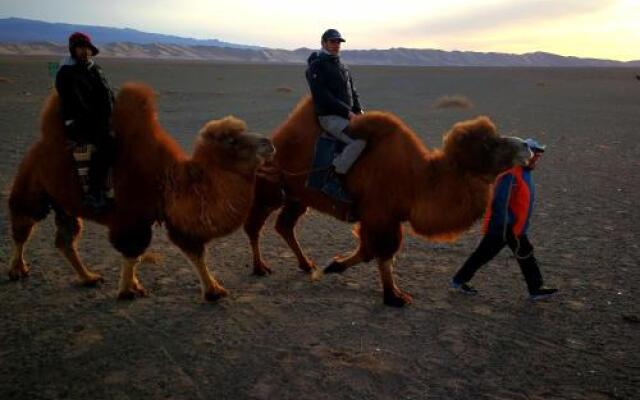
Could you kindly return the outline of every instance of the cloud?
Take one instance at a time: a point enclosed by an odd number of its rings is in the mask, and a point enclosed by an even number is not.
[[[599,12],[609,8],[620,2],[619,0],[528,0],[524,1],[516,0],[509,0],[496,4],[491,4],[481,7],[477,7],[464,12],[436,17],[413,24],[410,28],[403,29],[405,34],[435,36],[457,34],[467,34],[495,30],[521,24],[538,24],[573,18],[577,16]]]

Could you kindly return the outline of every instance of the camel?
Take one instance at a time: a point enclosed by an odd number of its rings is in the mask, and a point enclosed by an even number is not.
[[[352,120],[349,130],[354,136],[367,140],[367,147],[345,178],[345,185],[355,200],[355,212],[359,220],[354,232],[359,239],[359,247],[348,256],[337,257],[322,273],[342,273],[354,265],[376,259],[382,283],[384,304],[399,307],[411,302],[413,297],[398,287],[393,274],[394,259],[403,238],[403,223],[408,222],[415,233],[427,239],[439,241],[452,241],[482,216],[489,197],[490,186],[498,174],[517,164],[524,165],[532,154],[522,139],[501,137],[489,118],[483,117],[455,124],[444,136],[442,149],[428,150],[412,130],[397,117],[387,112],[369,112]],[[346,220],[344,207],[322,193],[304,186],[310,171],[316,141],[321,133],[311,100],[308,96],[298,104],[289,117],[273,134],[272,139],[277,151],[271,167],[279,171],[280,179],[273,182],[260,178],[256,182],[256,191],[252,208],[243,228],[249,237],[253,254],[253,274],[267,275],[272,272],[261,256],[259,242],[261,230],[268,216],[280,208],[275,227],[296,255],[301,270],[321,276],[314,263],[302,251],[294,230],[296,223],[309,207],[344,221]]]
[[[224,236],[239,228],[249,212],[253,195],[256,170],[273,155],[274,149],[269,139],[246,132],[246,123],[232,116],[210,121],[200,130],[192,156],[188,157],[174,140],[163,129],[157,119],[154,91],[149,87],[138,83],[126,83],[116,97],[112,122],[117,144],[117,155],[112,170],[116,204],[106,213],[98,214],[82,203],[82,190],[71,153],[67,146],[63,123],[59,114],[60,100],[56,92],[50,95],[41,113],[41,137],[28,151],[21,163],[13,184],[9,200],[11,232],[15,244],[10,262],[9,277],[15,280],[29,276],[30,271],[24,259],[25,245],[35,225],[46,217],[50,209],[54,209],[56,228],[55,245],[74,268],[81,283],[90,286],[102,281],[100,274],[91,271],[79,258],[77,244],[82,228],[82,218],[108,226],[110,244],[124,256],[118,290],[118,299],[131,299],[148,294],[137,278],[137,269],[152,238],[152,224],[164,223],[170,239],[186,256],[198,271],[204,300],[213,301],[226,295],[227,291],[210,273],[205,261],[205,244],[213,238]]]

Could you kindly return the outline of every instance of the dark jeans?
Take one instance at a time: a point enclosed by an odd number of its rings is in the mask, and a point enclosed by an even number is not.
[[[509,226],[507,233],[506,242],[501,235],[488,234],[484,236],[476,249],[453,278],[454,282],[459,283],[464,283],[470,281],[478,269],[495,257],[507,244],[516,256],[516,257],[522,273],[527,284],[529,293],[539,288],[543,285],[543,280],[536,260],[533,254],[533,248],[526,235],[522,235],[516,239]]]
[[[97,149],[92,155],[89,168],[89,193],[96,194],[102,191],[110,167],[113,163],[115,155],[115,139],[111,136],[107,134],[102,136],[97,140],[92,140]]]
[[[91,156],[89,163],[89,193],[93,195],[97,195],[102,192],[107,175],[110,167],[113,163],[115,156],[116,147],[115,138],[111,136],[108,127],[102,125],[96,126],[74,125],[67,127],[67,135],[72,141],[85,144],[89,143],[95,146],[96,150]]]

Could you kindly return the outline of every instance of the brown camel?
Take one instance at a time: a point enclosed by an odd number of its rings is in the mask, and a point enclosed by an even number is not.
[[[151,239],[153,222],[164,223],[171,241],[179,247],[196,268],[201,282],[203,295],[206,300],[214,300],[226,295],[225,288],[210,274],[205,262],[205,244],[213,238],[227,235],[241,225],[249,212],[253,195],[256,169],[275,151],[269,139],[247,133],[245,123],[231,116],[208,122],[200,131],[193,155],[190,159],[163,129],[156,118],[155,98],[152,89],[142,84],[124,84],[117,97],[112,121],[117,143],[117,155],[113,167],[115,206],[106,213],[98,215],[82,204],[82,191],[71,153],[67,146],[63,123],[59,115],[60,99],[54,92],[47,101],[41,116],[41,137],[30,149],[21,163],[11,191],[9,202],[12,233],[15,246],[10,263],[9,275],[13,280],[29,275],[29,269],[24,260],[24,247],[36,223],[45,218],[50,208],[54,210],[57,229],[55,245],[72,265],[83,285],[93,285],[102,279],[100,275],[89,270],[79,258],[77,248],[83,217],[108,226],[110,242],[124,257],[117,297],[126,299],[147,294],[136,276],[136,270]]]
[[[442,149],[428,150],[413,131],[394,115],[382,112],[370,112],[351,121],[350,133],[367,141],[367,147],[346,177],[345,184],[355,201],[359,225],[355,231],[359,238],[359,246],[351,255],[337,258],[325,269],[324,273],[340,273],[363,261],[377,260],[384,291],[384,303],[393,306],[401,306],[411,301],[411,296],[398,288],[393,275],[394,256],[400,247],[402,236],[402,223],[408,221],[415,232],[431,240],[453,240],[481,217],[488,200],[490,186],[496,176],[516,163],[524,164],[532,154],[521,139],[500,137],[491,121],[486,116],[455,124],[444,137]],[[270,182],[260,178],[256,182],[256,192],[252,209],[244,227],[251,241],[255,274],[262,275],[272,272],[260,256],[259,235],[266,218],[276,209],[281,208],[276,224],[276,230],[286,241],[297,257],[301,270],[311,272],[316,271],[315,265],[302,251],[295,235],[294,228],[300,216],[310,207],[345,221],[345,209],[321,192],[305,187],[312,160],[315,143],[321,132],[309,97],[300,102],[286,121],[273,135],[273,142],[277,150],[273,167],[280,170],[281,182]]]

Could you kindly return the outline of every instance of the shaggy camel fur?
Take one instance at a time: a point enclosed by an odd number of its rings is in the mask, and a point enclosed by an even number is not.
[[[142,84],[129,83],[123,86],[117,97],[112,121],[117,143],[117,154],[113,169],[115,205],[108,213],[97,215],[82,203],[82,192],[71,153],[67,146],[63,123],[59,115],[60,101],[57,94],[52,94],[46,102],[41,117],[41,138],[30,149],[23,159],[14,182],[9,201],[12,234],[15,246],[10,263],[9,275],[13,280],[29,275],[29,269],[24,260],[24,247],[36,223],[45,218],[51,208],[55,211],[57,229],[55,244],[74,268],[81,282],[87,285],[95,284],[102,279],[100,275],[89,270],[78,256],[77,243],[81,230],[82,217],[108,226],[110,242],[124,257],[119,286],[118,298],[132,298],[146,294],[136,275],[136,270],[151,239],[153,222],[164,223],[171,241],[179,247],[196,268],[200,279],[205,300],[215,300],[225,295],[226,291],[209,272],[205,262],[205,244],[213,238],[229,234],[240,226],[249,212],[253,195],[256,169],[275,151],[269,139],[247,133],[245,123],[231,116],[208,122],[200,131],[193,155],[190,159],[162,128],[156,118],[155,98],[152,89]]]
[[[498,174],[517,163],[524,164],[532,154],[521,139],[499,137],[491,121],[485,117],[456,124],[444,137],[442,149],[428,150],[413,131],[394,115],[382,112],[370,112],[351,121],[350,133],[367,141],[367,147],[346,178],[346,186],[357,204],[359,246],[350,256],[335,259],[323,272],[343,272],[348,268],[363,261],[377,260],[384,291],[384,304],[401,306],[411,301],[411,296],[398,288],[393,275],[393,261],[402,241],[402,223],[408,221],[415,232],[432,240],[453,240],[482,216],[488,199],[490,185]],[[280,184],[258,178],[253,207],[244,227],[250,239],[254,258],[254,274],[265,275],[271,271],[261,257],[259,246],[260,231],[267,217],[278,208],[282,208],[276,222],[276,230],[286,241],[296,255],[301,269],[310,272],[316,269],[314,263],[303,253],[295,236],[294,227],[300,216],[310,207],[344,220],[345,210],[331,199],[320,192],[305,187],[313,155],[315,142],[321,132],[310,99],[306,98],[297,106],[288,119],[273,135],[273,142],[277,150],[274,164],[281,172]],[[286,194],[281,202],[281,191]]]

